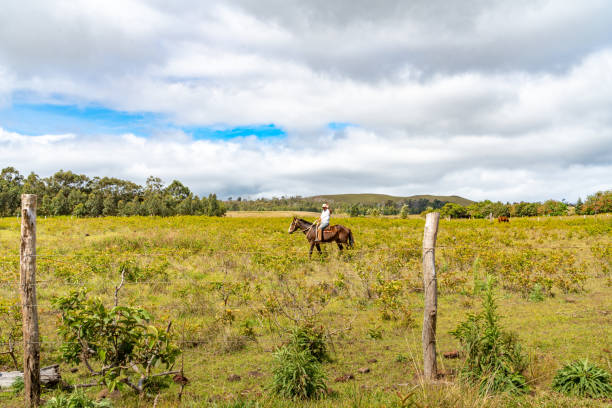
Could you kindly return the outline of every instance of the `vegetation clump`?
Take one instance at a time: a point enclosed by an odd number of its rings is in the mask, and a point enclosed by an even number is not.
[[[293,329],[290,341],[275,353],[276,365],[273,372],[272,391],[275,394],[285,398],[296,399],[317,399],[322,397],[327,393],[326,376],[322,367],[322,362],[330,361],[322,330],[313,329],[312,325]]]
[[[494,295],[492,278],[488,278],[485,284],[485,289],[483,297],[483,312],[476,314],[469,314],[467,320],[459,325],[451,334],[461,342],[466,355],[466,360],[461,372],[461,376],[470,383],[478,385],[481,394],[492,392],[508,392],[518,394],[525,393],[528,389],[526,380],[522,374],[527,365],[527,359],[515,334],[503,330],[500,326]]]
[[[552,385],[553,390],[568,395],[573,396],[593,398],[612,398],[612,375],[603,369],[594,365],[586,360],[577,360],[566,365],[557,372],[553,380]]]
[[[304,326],[293,329],[291,340],[291,345],[300,350],[307,350],[319,363],[330,362],[332,361],[327,349],[326,336],[322,326],[306,325]]]
[[[154,374],[153,370],[163,364],[167,370],[171,368],[180,352],[179,348],[173,343],[169,331],[170,326],[165,330],[152,325],[152,316],[143,309],[116,305],[109,309],[98,299],[87,299],[85,290],[80,290],[63,297],[54,298],[54,304],[61,314],[61,324],[58,331],[64,343],[60,348],[64,361],[74,364],[83,363],[92,375],[101,377],[100,381],[110,389],[128,387],[140,394],[149,391],[146,386],[154,383],[155,387],[159,388],[159,382],[152,379],[156,377],[173,372]],[[139,374],[138,379],[132,379],[134,371]]]
[[[68,395],[64,394],[60,394],[51,398],[42,408],[112,408],[113,406],[109,400],[104,400],[97,402],[92,400],[81,390],[76,389],[73,393]]]

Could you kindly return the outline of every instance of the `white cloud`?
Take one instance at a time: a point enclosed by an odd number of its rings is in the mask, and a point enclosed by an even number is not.
[[[509,147],[504,137],[406,138],[387,138],[359,128],[347,128],[339,135],[330,132],[314,141],[310,147],[297,146],[288,141],[255,141],[249,138],[228,141],[147,139],[129,135],[95,138],[59,136],[30,137],[0,130],[0,162],[12,164],[25,173],[36,168],[45,176],[61,168],[85,173],[91,176],[110,174],[143,183],[148,175],[159,175],[167,182],[177,178],[199,194],[216,192],[224,196],[250,195],[259,196],[369,191],[402,195],[422,193],[461,194],[474,199],[541,200],[551,197],[573,199],[606,187],[606,175],[612,174],[612,151],[603,139],[586,147],[574,137],[560,138],[558,134],[541,134],[522,137]],[[603,154],[605,159],[587,167],[571,159],[570,153],[581,147],[586,155]],[[563,157],[558,163],[550,158]],[[522,148],[529,143],[529,149]]]
[[[29,102],[92,104],[130,112],[150,112],[164,115],[176,126],[275,124],[288,132],[287,140],[265,141],[249,138],[226,141],[193,141],[185,133],[160,130],[150,139],[133,136],[28,136],[0,131],[1,161],[46,175],[62,167],[97,175],[115,175],[142,181],[151,174],[184,180],[198,192],[216,191],[223,194],[303,194],[343,191],[363,192],[464,194],[471,198],[516,199],[574,198],[607,186],[612,156],[612,43],[609,36],[612,14],[608,2],[596,0],[580,2],[536,1],[501,2],[471,1],[455,5],[442,1],[391,1],[387,2],[323,0],[206,2],[107,1],[6,2],[0,15],[0,108],[9,106],[15,93],[26,94]],[[329,122],[347,122],[355,126],[336,133],[325,129]],[[26,161],[21,157],[33,147],[37,157]]]

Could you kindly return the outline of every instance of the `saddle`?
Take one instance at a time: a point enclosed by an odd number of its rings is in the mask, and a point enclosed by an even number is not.
[[[323,233],[335,233],[337,229],[337,227],[336,225],[332,226],[330,225],[326,227],[325,227],[323,231]]]

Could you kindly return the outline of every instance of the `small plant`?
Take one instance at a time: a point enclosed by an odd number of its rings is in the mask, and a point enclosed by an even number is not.
[[[408,359],[405,355],[401,354],[398,354],[395,359],[395,362],[400,363],[404,363],[408,361]]]
[[[378,325],[376,325],[376,326],[368,328],[367,336],[372,339],[377,340],[379,340],[383,338],[383,328]]]
[[[321,364],[332,359],[328,355],[323,326],[316,327],[312,324],[292,329],[290,341],[275,353],[276,363],[272,387],[274,393],[283,397],[295,399],[303,399],[320,398],[328,391],[324,381],[326,377]]]
[[[612,375],[603,369],[588,362],[588,360],[576,360],[557,371],[552,383],[553,390],[568,395],[573,396],[593,398],[612,398]]]
[[[11,387],[11,390],[14,395],[20,395],[23,391],[25,386],[24,382],[23,377],[17,377],[13,383]]]
[[[223,333],[221,340],[221,351],[226,354],[231,354],[245,349],[247,345],[247,341],[251,339],[250,338],[238,333],[233,330],[226,328]]]
[[[544,300],[544,291],[543,287],[539,284],[536,283],[530,292],[528,297],[529,301],[536,302],[540,302]]]
[[[496,392],[508,392],[518,394],[527,392],[527,383],[522,373],[527,365],[527,360],[515,335],[502,330],[499,324],[499,318],[493,292],[493,281],[489,278],[486,282],[483,298],[483,311],[478,314],[469,314],[467,320],[459,325],[451,334],[459,340],[464,348],[467,357],[461,375],[467,381],[478,385],[481,393]]]
[[[82,390],[76,390],[67,396],[66,394],[61,394],[50,399],[42,408],[112,408],[112,403],[108,400],[103,400],[99,402],[92,401]]]
[[[14,367],[18,369],[18,364],[16,356],[16,346],[21,342],[22,336],[22,318],[21,309],[19,306],[19,302],[15,301],[9,302],[0,299],[0,344],[6,346],[6,350],[1,350],[3,354],[9,355]]]
[[[260,407],[259,403],[258,402],[240,399],[238,399],[228,402],[224,402],[217,405],[218,404],[211,405],[211,408],[256,408]]]
[[[295,328],[292,333],[291,344],[299,350],[306,350],[320,363],[332,361],[329,355],[327,350],[326,337],[322,326],[317,327],[310,325],[306,325],[306,326]]]
[[[323,397],[327,391],[325,381],[326,377],[321,364],[308,350],[297,347],[294,345],[290,344],[281,348],[275,353],[276,365],[273,371],[273,376],[272,389],[273,393],[285,398],[296,399],[317,399]]]
[[[246,319],[240,324],[241,330],[241,334],[246,337],[254,340],[256,336],[255,329],[256,324],[256,320],[252,319]]]

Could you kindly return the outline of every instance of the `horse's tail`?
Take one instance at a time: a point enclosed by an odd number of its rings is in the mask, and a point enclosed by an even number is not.
[[[354,241],[352,232],[349,228],[348,239],[348,246],[351,248],[355,247],[354,246]]]

